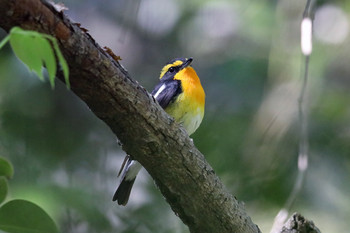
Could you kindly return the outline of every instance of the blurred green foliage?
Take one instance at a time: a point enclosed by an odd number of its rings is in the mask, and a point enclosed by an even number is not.
[[[40,207],[30,201],[17,199],[18,200],[12,200],[5,202],[9,192],[7,179],[11,179],[14,174],[14,170],[11,162],[4,158],[0,156],[0,232],[4,231],[10,233],[29,233],[33,232],[42,233],[54,233],[58,232],[58,229],[52,218]]]
[[[164,63],[175,57],[194,57],[193,65],[202,81],[206,94],[206,114],[201,126],[193,136],[194,142],[232,193],[241,201],[245,203],[248,213],[264,233],[271,228],[273,219],[283,205],[292,189],[297,173],[297,158],[299,138],[297,104],[304,64],[300,49],[300,24],[305,3],[300,1],[186,1],[160,0],[138,1],[77,1],[64,3],[69,9],[65,14],[83,25],[101,46],[108,46],[119,56],[133,78],[150,91],[157,82],[160,70]],[[62,232],[189,232],[173,213],[145,170],[139,175],[127,206],[121,207],[111,201],[117,182],[117,172],[125,154],[119,147],[116,138],[106,126],[90,112],[86,105],[64,87],[62,83],[57,82],[55,90],[51,90],[49,83],[42,83],[25,69],[7,45],[0,53],[0,154],[13,162],[16,172],[10,184],[11,198],[27,198],[43,207],[58,223]],[[310,159],[305,183],[292,211],[297,211],[313,221],[324,232],[348,232],[347,220],[350,216],[349,200],[350,186],[350,110],[349,106],[350,69],[348,63],[350,57],[349,28],[349,4],[345,1],[319,1],[315,7],[313,54],[310,60],[310,71],[306,102],[309,121]]]
[[[30,233],[34,232],[43,233],[57,233],[58,231],[57,227],[52,219],[47,214],[43,209],[36,205],[31,202],[24,200],[11,200],[1,206],[0,211],[0,229],[10,233]]]

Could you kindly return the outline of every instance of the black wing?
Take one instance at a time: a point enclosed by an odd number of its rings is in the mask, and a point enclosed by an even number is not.
[[[151,94],[154,96],[162,87],[164,84],[165,86],[165,88],[155,97],[158,102],[163,109],[165,109],[169,104],[172,101],[182,92],[181,85],[181,81],[179,80],[167,80],[162,82],[160,82],[154,89]]]

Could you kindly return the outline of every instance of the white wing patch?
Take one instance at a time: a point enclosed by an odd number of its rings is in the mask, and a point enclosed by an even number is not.
[[[157,98],[160,93],[166,88],[166,84],[163,84],[158,90],[154,96],[154,98]]]
[[[134,160],[130,163],[130,164],[126,169],[125,180],[131,180],[135,179],[138,173],[142,167],[141,164]]]

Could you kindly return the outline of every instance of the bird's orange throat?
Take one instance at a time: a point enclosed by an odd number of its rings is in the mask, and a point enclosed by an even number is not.
[[[177,73],[174,78],[176,80],[181,80],[182,87],[183,91],[188,97],[189,98],[195,100],[198,104],[204,108],[205,100],[205,94],[199,78],[197,75],[196,71],[191,67],[187,67],[178,73]]]

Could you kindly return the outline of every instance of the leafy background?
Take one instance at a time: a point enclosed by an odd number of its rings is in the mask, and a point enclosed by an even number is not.
[[[133,78],[150,91],[157,82],[161,67],[169,60],[175,57],[194,57],[194,65],[206,92],[206,112],[202,125],[193,136],[195,144],[205,156],[227,187],[237,198],[245,203],[248,213],[263,232],[268,232],[275,216],[283,206],[291,190],[297,175],[298,129],[297,101],[301,86],[301,77],[304,70],[304,59],[300,51],[300,24],[306,1],[276,1],[259,0],[245,1],[196,1],[154,0],[132,1],[123,0],[85,1],[62,1],[69,9],[66,14],[87,29],[101,46],[108,46],[119,56]],[[21,198],[28,199],[41,206],[52,216],[63,232],[188,232],[188,230],[172,212],[144,169],[137,180],[128,205],[122,208],[111,201],[117,182],[117,173],[125,154],[119,147],[116,139],[107,126],[93,115],[87,106],[58,81],[53,91],[48,82],[40,82],[13,54],[8,45],[0,53],[0,155],[9,159],[13,164],[16,173],[10,183],[10,199]],[[300,212],[315,223],[324,232],[347,232],[350,215],[350,145],[349,64],[350,45],[349,31],[350,5],[344,0],[332,1],[316,1],[313,52],[311,57],[307,99],[309,122],[310,154],[309,168],[303,188],[292,210]],[[6,33],[0,30],[0,36],[5,37]]]

